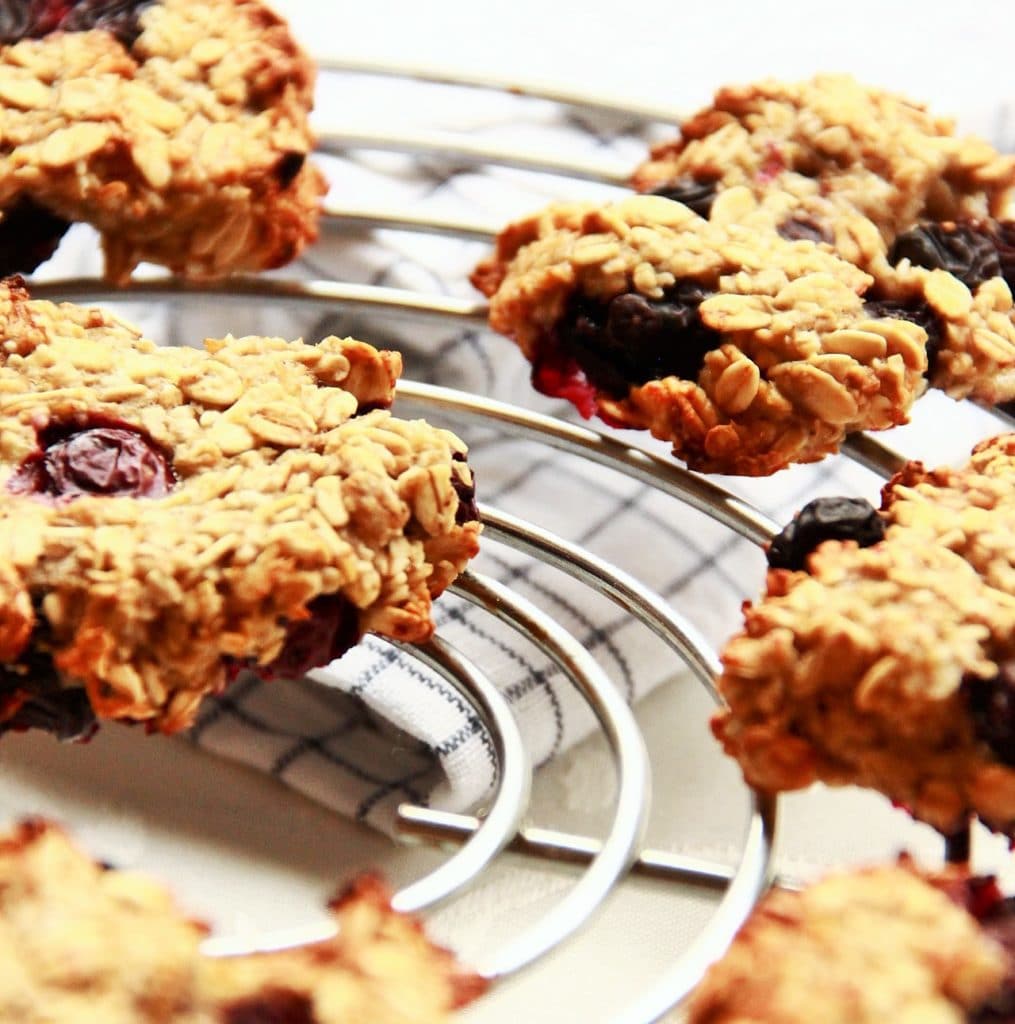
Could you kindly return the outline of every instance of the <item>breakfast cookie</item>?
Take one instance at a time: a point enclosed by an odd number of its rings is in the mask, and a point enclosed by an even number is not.
[[[689,196],[703,217],[718,191],[737,184],[750,188],[759,199],[776,190],[794,198],[779,225],[785,234],[824,237],[831,242],[848,230],[843,215],[854,211],[874,224],[886,244],[920,220],[942,221],[1001,216],[1015,179],[1015,156],[1000,154],[982,138],[956,136],[952,120],[934,115],[916,102],[859,83],[850,76],[824,74],[805,82],[787,83],[771,79],[744,86],[727,86],[718,91],[712,104],[681,124],[681,138],[654,146],[651,157],[634,172],[632,183],[640,191],[658,192],[686,202]]]
[[[460,966],[449,952],[429,942],[418,920],[392,911],[385,886],[370,876],[359,880],[330,906],[339,930],[335,938],[277,952],[217,958],[201,955],[200,945],[208,929],[182,914],[162,885],[135,872],[104,869],[80,852],[57,827],[38,821],[22,823],[0,841],[0,1019],[21,1024],[82,1024],[85,1020],[122,1024],[350,1024],[353,1020],[381,1024],[438,1024],[483,992],[484,980]]]
[[[749,189],[756,201],[752,210],[741,200],[740,218],[771,229],[787,239],[807,239],[826,246],[874,278],[866,297],[889,314],[913,319],[928,331],[928,383],[958,399],[970,396],[990,404],[1015,398],[1015,317],[1010,296],[1015,283],[1015,223],[1001,220],[1015,179],[1015,156],[999,154],[982,139],[955,136],[952,123],[905,99],[861,85],[848,76],[823,75],[804,83],[765,82],[720,90],[713,105],[682,125],[682,139],[656,147],[652,158],[634,173],[635,187],[686,203],[707,218],[719,193],[734,186]]]
[[[0,5],[0,274],[28,273],[51,254],[71,221],[89,222],[101,233],[108,278],[123,282],[141,260],[162,264],[184,277],[208,278],[242,270],[259,270],[284,264],[315,238],[324,178],[306,159],[313,142],[308,123],[315,75],[310,61],[293,40],[285,23],[258,0],[36,0]]]
[[[912,402],[925,385],[927,330],[914,318],[864,301],[873,278],[824,246],[807,239],[788,240],[750,219],[757,204],[746,188],[732,188],[719,195],[706,222],[684,204],[657,196],[638,196],[610,205],[559,205],[509,226],[499,237],[495,253],[477,267],[472,280],[490,299],[490,326],[514,339],[533,365],[533,382],[540,391],[570,399],[586,417],[594,412],[613,425],[646,429],[673,444],[674,454],[694,469],[757,476],[833,453],[849,431],[886,429],[906,421]]]
[[[974,814],[995,831],[1015,836],[1015,561],[1011,540],[1015,533],[1015,433],[980,443],[965,468],[929,470],[914,462],[885,486],[880,513],[858,501],[820,499],[809,506],[770,545],[766,596],[746,608],[744,630],[725,647],[719,688],[728,705],[713,718],[713,729],[726,751],[737,759],[749,784],[770,792],[804,788],[814,782],[872,786],[948,836],[960,832]]]
[[[367,631],[406,641],[424,641],[432,635],[431,600],[445,589],[477,549],[479,526],[464,444],[452,433],[388,413],[401,358],[352,339],[327,338],[315,345],[258,337],[208,339],[204,349],[158,347],[104,310],[32,300],[17,279],[0,284],[0,672],[0,729],[42,726],[68,737],[89,730],[93,716],[142,722],[169,732],[189,725],[203,696],[218,691],[244,666],[264,674],[293,676],[333,660]]]
[[[687,1024],[894,1024],[983,1024],[1010,1021],[1015,1010],[1015,926],[1015,910],[989,877],[972,877],[956,868],[941,876],[922,876],[904,862],[898,866],[865,869],[831,876],[799,892],[772,891],[755,910],[722,959],[711,967],[688,1003]]]

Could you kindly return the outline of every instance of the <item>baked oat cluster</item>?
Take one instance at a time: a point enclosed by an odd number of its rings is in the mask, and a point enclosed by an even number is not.
[[[798,85],[773,82],[721,90],[713,105],[687,122],[679,141],[661,146],[633,176],[634,187],[653,196],[603,207],[557,206],[511,225],[501,233],[495,253],[478,266],[472,280],[490,299],[490,326],[516,340],[533,365],[534,386],[614,425],[650,429],[694,469],[745,474],[767,473],[833,452],[847,431],[880,429],[906,421],[911,402],[928,386],[994,404],[1015,398],[1015,222],[999,220],[1015,180],[1015,156],[1001,156],[982,140],[955,137],[950,123],[907,101],[860,85],[846,76],[823,76]],[[896,352],[875,321],[920,351],[906,356],[905,385],[884,391],[884,362]]]
[[[145,722],[151,728],[172,732],[191,723],[202,696],[221,690],[241,668],[250,667],[267,676],[294,676],[332,660],[368,631],[409,642],[431,636],[430,600],[444,590],[477,549],[479,526],[464,444],[451,433],[388,413],[401,359],[351,339],[327,338],[315,345],[258,337],[208,339],[203,349],[158,347],[103,310],[31,300],[18,280],[0,283],[0,645],[0,730],[40,725],[67,737],[89,731],[93,717]]]
[[[312,64],[292,38],[286,24],[258,0],[121,0],[118,4],[96,0],[34,0],[29,4],[4,3],[0,12],[0,274],[27,273],[50,255],[70,222],[89,222],[102,234],[107,277],[121,283],[141,260],[158,263],[185,277],[202,278],[278,266],[294,258],[315,236],[324,178],[306,159],[313,142],[308,123],[314,80]]]
[[[831,876],[800,892],[774,891],[758,906],[722,960],[712,966],[688,1004],[687,1024],[913,1024],[984,1024],[1012,1020],[1015,973],[1011,903],[1002,899],[992,879],[970,877],[955,869],[941,876],[921,876],[908,863]]]
[[[740,184],[751,189],[760,201],[777,192],[793,198],[782,228],[787,232],[807,230],[831,242],[837,239],[851,213],[859,213],[873,224],[887,244],[918,221],[955,221],[1001,216],[1015,178],[1015,156],[1000,154],[982,138],[955,135],[952,120],[931,114],[921,104],[862,84],[847,75],[824,74],[804,82],[790,83],[773,80],[718,89],[712,104],[681,124],[680,138],[654,146],[650,158],[636,169],[631,182],[640,191],[696,187],[702,195]]]
[[[705,221],[685,205],[657,196],[633,197],[611,205],[560,205],[511,226],[501,235],[494,255],[478,267],[473,280],[490,298],[490,325],[515,339],[534,366],[533,379],[540,390],[568,396],[587,415],[594,411],[613,424],[646,429],[673,444],[675,454],[694,469],[750,475],[769,474],[791,463],[812,461],[834,451],[849,430],[887,428],[903,422],[924,381],[926,331],[917,322],[863,301],[872,278],[826,247],[754,231],[749,223],[755,200],[745,188],[723,192]]]
[[[332,939],[273,953],[213,958],[199,952],[208,930],[181,913],[167,891],[156,882],[135,872],[103,869],[78,850],[61,830],[43,822],[22,823],[0,842],[0,1019],[21,1024],[80,1024],[86,1020],[117,1024],[342,1024],[359,1021],[375,1024],[438,1024],[449,1019],[454,1009],[481,995],[485,982],[427,939],[418,920],[392,912],[386,888],[376,878],[361,878],[331,906],[340,932]]]
[[[974,814],[995,831],[1015,836],[1015,567],[1010,540],[1015,533],[1015,433],[980,443],[965,468],[929,470],[914,462],[884,487],[879,530],[854,510],[810,507],[771,546],[766,595],[745,609],[745,629],[726,646],[719,686],[728,706],[713,719],[713,729],[726,751],[737,759],[749,784],[770,792],[803,788],[815,782],[872,786],[948,836],[960,832]]]

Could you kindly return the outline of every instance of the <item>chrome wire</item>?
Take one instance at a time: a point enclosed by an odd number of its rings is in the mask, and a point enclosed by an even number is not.
[[[548,615],[494,579],[472,574],[460,581],[460,594],[519,632],[560,665],[593,711],[614,753],[617,779],[614,814],[607,838],[576,885],[543,918],[514,938],[507,946],[477,966],[480,975],[492,979],[512,974],[537,960],[577,932],[602,903],[637,857],[647,822],[650,800],[650,765],[644,741],[633,714],[617,688],[587,650]]]
[[[715,687],[715,679],[721,669],[719,659],[695,626],[672,609],[664,599],[627,572],[586,550],[526,521],[480,504],[480,516],[487,534],[552,566],[594,589],[602,592],[624,610],[635,617],[672,648],[705,686],[716,703],[721,705],[722,699]]]
[[[497,788],[486,817],[479,822],[462,847],[432,872],[398,891],[390,901],[394,910],[411,914],[434,907],[471,885],[499,852],[515,840],[528,806],[532,779],[532,763],[509,703],[489,678],[455,648],[438,636],[425,645],[408,645],[390,641],[396,647],[442,676],[467,702],[490,736],[498,766]],[[211,936],[200,944],[201,955],[212,957],[245,956],[327,941],[338,933],[333,920],[319,923],[265,931],[240,938]]]
[[[688,948],[682,953],[673,967],[628,1009],[617,1018],[616,1024],[653,1024],[684,1000],[701,979],[708,967],[723,955],[743,922],[772,883],[772,865],[777,817],[776,798],[754,793],[752,817],[744,843],[742,856],[734,878],[703,929]]]
[[[348,130],[327,127],[316,124],[317,151],[331,155],[342,155],[351,150],[364,149],[426,156],[446,164],[483,166],[489,165],[589,181],[619,188],[628,188],[631,167],[614,162],[565,160],[548,155],[497,147],[485,142],[471,142],[460,134],[439,132],[405,132],[394,134],[388,131]]]
[[[420,215],[406,209],[393,212],[389,209],[355,207],[326,200],[321,209],[327,225],[336,227],[367,230],[386,229],[417,232],[452,237],[491,244],[499,231],[499,225],[482,225],[472,221]]]
[[[657,121],[676,125],[680,118],[673,108],[603,96],[570,90],[558,83],[525,81],[484,72],[462,72],[457,70],[412,62],[394,64],[352,57],[325,57],[317,59],[318,68],[328,72],[347,72],[425,81],[462,87],[507,92],[585,110],[594,110],[645,121]]]
[[[470,661],[439,637],[424,645],[412,647],[396,643],[396,647],[414,656],[446,679],[477,711],[491,738],[499,769],[498,787],[487,813],[469,842],[431,873],[397,892],[390,903],[396,911],[411,913],[434,907],[471,884],[487,866],[515,837],[528,807],[532,778],[531,760],[510,705],[495,685]]]
[[[334,305],[416,318],[421,316],[486,325],[487,307],[484,301],[435,295],[423,295],[413,291],[377,286],[336,283],[326,280],[299,281],[281,278],[237,276],[214,282],[190,282],[163,275],[131,279],[125,286],[115,287],[99,278],[77,278],[32,282],[31,291],[34,298],[58,301],[87,299],[108,302],[134,301],[139,298],[170,299],[204,295],[246,302],[253,298],[324,305]]]

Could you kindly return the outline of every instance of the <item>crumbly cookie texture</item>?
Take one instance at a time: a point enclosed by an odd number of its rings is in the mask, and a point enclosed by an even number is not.
[[[921,106],[839,75],[824,75],[803,83],[768,82],[719,90],[714,103],[684,124],[680,140],[659,146],[633,176],[634,187],[685,201],[706,218],[720,191],[734,187],[749,189],[756,200],[753,210],[741,201],[740,217],[790,238],[808,238],[832,250],[873,277],[868,296],[923,325],[930,333],[928,380],[955,398],[973,397],[992,403],[1015,398],[1015,320],[1011,293],[1015,283],[1015,223],[1000,220],[1015,182],[1015,155],[1001,155],[981,139],[954,136],[951,121],[931,115]]]
[[[376,1024],[438,1024],[483,991],[484,981],[458,964],[451,954],[428,941],[418,920],[391,911],[385,886],[373,877],[362,878],[331,905],[339,930],[336,938],[279,952],[222,958],[204,957],[198,949],[207,929],[182,914],[162,885],[135,872],[102,869],[76,848],[61,830],[43,822],[22,823],[0,842],[0,1019],[25,1024],[77,1024],[96,1020],[111,1024],[248,1024],[255,1021],[300,1024],[345,1024],[364,1020]]]
[[[813,216],[819,226],[834,230],[838,211],[855,210],[874,223],[887,243],[919,220],[956,220],[1001,215],[1015,180],[1015,156],[1000,154],[982,138],[955,136],[952,120],[931,114],[921,104],[859,83],[849,76],[825,74],[797,84],[768,79],[751,85],[722,87],[711,104],[682,124],[680,139],[658,145],[633,175],[633,186],[644,192],[683,180],[750,187],[760,199],[774,189],[793,196],[797,209]]]
[[[454,435],[419,421],[400,421],[387,411],[401,359],[351,339],[327,338],[315,345],[259,337],[208,339],[204,348],[160,348],[103,310],[33,301],[16,281],[0,285],[0,647],[0,721],[17,728],[83,688],[92,712],[103,718],[129,719],[169,732],[189,724],[203,695],[217,691],[243,665],[276,674],[295,674],[330,661],[368,630],[406,641],[423,641],[432,634],[431,599],[443,591],[477,550],[479,529],[464,444]]]
[[[132,0],[100,18],[102,4],[36,4],[20,18],[40,21],[24,39],[25,26],[0,17],[3,41],[19,40],[0,48],[0,208],[9,225],[0,220],[0,273],[27,272],[51,251],[68,221],[90,222],[102,235],[108,278],[122,282],[140,261],[159,263],[186,277],[204,278],[283,265],[316,237],[320,198],[326,188],[322,174],[305,159],[313,144],[308,124],[314,69],[283,21],[257,0],[166,0],[145,4]],[[136,16],[138,34],[116,34],[120,16]],[[76,30],[46,31],[52,23]]]
[[[889,482],[883,493],[884,539],[865,548],[848,539],[821,542],[805,561],[805,570],[769,569],[764,599],[745,608],[745,628],[725,649],[719,686],[728,706],[713,719],[713,729],[726,751],[738,760],[748,783],[767,791],[798,789],[817,781],[874,787],[947,835],[959,832],[974,814],[996,831],[1015,836],[1015,722],[1010,695],[1015,685],[1015,567],[1011,539],[1015,532],[1015,435],[1009,434],[979,444],[966,468],[929,471],[916,462]]]
[[[490,299],[490,326],[515,339],[534,366],[533,381],[540,390],[570,398],[586,416],[595,412],[613,424],[646,429],[673,444],[674,454],[696,469],[757,476],[834,452],[846,433],[860,429],[879,430],[905,422],[912,402],[924,387],[927,331],[917,322],[864,305],[871,277],[813,240],[788,240],[751,220],[757,205],[747,188],[732,188],[719,195],[706,222],[685,205],[659,196],[636,196],[609,206],[559,205],[507,227],[499,237],[495,253],[477,267],[472,280]]]
[[[969,913],[945,894],[959,884],[956,879],[925,879],[907,865],[867,869],[831,876],[799,892],[775,891],[765,898],[749,919],[722,960],[712,966],[688,1004],[687,1024],[886,1024],[962,1024],[966,1022],[1010,1019],[991,1015],[993,1002],[1001,997],[1010,957]]]

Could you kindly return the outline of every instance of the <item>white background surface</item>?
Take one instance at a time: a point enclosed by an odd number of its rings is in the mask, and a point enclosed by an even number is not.
[[[739,3],[624,5],[598,3],[474,2],[330,4],[280,0],[275,6],[292,18],[296,32],[315,52],[439,64],[590,88],[599,93],[667,101],[680,110],[704,103],[716,85],[768,75],[795,78],[821,70],[841,70],[929,101],[938,111],[961,113],[963,126],[986,133],[998,123],[998,102],[1015,92],[1010,73],[1011,6],[1006,2],[894,4]],[[146,737],[139,731],[107,729],[88,747],[60,747],[43,737],[7,737],[0,746],[0,814],[47,813],[68,822],[96,855],[124,866],[142,866],[168,878],[188,909],[211,920],[226,935],[307,921],[340,880],[362,867],[381,867],[396,885],[417,876],[440,859],[436,853],[399,848],[374,832],[349,824],[274,782],[196,751],[179,741]],[[706,916],[711,899],[656,881],[628,881],[588,932],[536,969],[502,986],[465,1016],[472,1024],[607,1022],[676,956]],[[693,683],[683,682],[655,693],[638,710],[654,759],[656,802],[649,844],[730,861],[736,854],[747,801],[736,771],[718,754],[707,734],[708,700]],[[936,838],[873,795],[815,791],[785,801],[781,863],[793,874],[811,874],[821,865],[890,856],[903,844],[931,859],[941,854]],[[494,949],[568,887],[574,872],[505,857],[472,892],[429,917],[433,931],[469,958]],[[597,832],[610,808],[609,760],[598,742],[590,742],[549,767],[540,777],[531,815],[534,823]],[[935,456],[942,425],[955,411],[945,402],[929,408],[898,443],[905,451]],[[331,98],[328,121],[356,128],[368,107],[352,92]],[[1004,845],[984,839],[977,852],[982,867],[1007,865]],[[418,115],[392,106],[392,121],[410,125]],[[954,442],[958,448],[984,428],[972,422]]]

